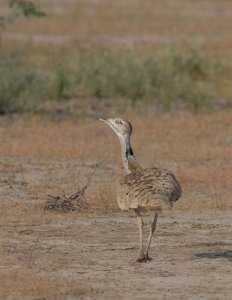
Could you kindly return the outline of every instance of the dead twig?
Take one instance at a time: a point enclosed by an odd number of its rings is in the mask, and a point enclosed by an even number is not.
[[[49,199],[46,202],[44,208],[45,210],[54,211],[62,213],[65,213],[73,211],[80,211],[84,210],[88,208],[88,206],[87,202],[85,198],[85,193],[90,184],[98,166],[102,163],[101,162],[94,164],[93,170],[89,176],[88,176],[86,184],[80,189],[78,185],[78,191],[69,195],[56,196],[48,194]]]

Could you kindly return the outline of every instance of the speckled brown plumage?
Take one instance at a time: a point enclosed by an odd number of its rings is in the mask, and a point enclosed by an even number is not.
[[[181,195],[181,187],[179,183],[175,177],[172,172],[164,169],[154,167],[150,168],[136,171],[125,176],[119,183],[117,189],[117,200],[119,207],[123,210],[127,210],[131,208],[135,209],[139,207],[146,207],[150,209],[155,209],[159,210],[166,209],[172,209],[173,203],[179,199]]]
[[[151,260],[148,254],[151,241],[155,231],[159,212],[165,209],[171,209],[174,202],[180,198],[182,191],[179,183],[172,172],[164,169],[155,167],[146,169],[142,169],[135,156],[131,146],[130,139],[132,132],[132,126],[130,122],[119,118],[113,119],[99,119],[108,125],[117,135],[120,141],[123,165],[127,175],[119,182],[117,190],[117,201],[120,208],[124,210],[134,209],[137,216],[140,236],[140,245],[139,256],[137,260],[139,262],[146,262]],[[141,211],[144,208],[155,211],[154,217],[150,227],[150,232],[146,249],[144,253],[143,246],[143,228],[144,224]]]

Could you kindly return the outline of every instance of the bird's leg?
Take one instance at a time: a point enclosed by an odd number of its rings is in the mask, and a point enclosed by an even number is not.
[[[141,214],[139,210],[139,208],[138,208],[136,209],[135,210],[135,214],[136,212],[138,222],[140,237],[140,245],[139,256],[137,260],[139,262],[141,262],[146,261],[145,256],[143,250],[143,228],[144,224]]]
[[[155,231],[158,217],[158,213],[156,212],[152,223],[151,224],[150,229],[150,233],[149,235],[147,247],[145,251],[145,259],[147,260],[151,260],[151,259],[148,254],[149,249],[151,241]]]

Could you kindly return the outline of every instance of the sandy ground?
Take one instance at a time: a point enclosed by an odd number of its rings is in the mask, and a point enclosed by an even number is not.
[[[151,246],[150,255],[154,260],[147,263],[137,263],[139,236],[136,217],[133,212],[119,212],[115,203],[107,207],[104,201],[96,211],[90,197],[90,209],[63,214],[44,211],[43,206],[47,198],[46,192],[54,191],[49,184],[49,179],[56,176],[56,184],[61,185],[65,192],[68,188],[69,175],[75,176],[73,168],[84,174],[89,174],[92,165],[83,165],[79,162],[45,162],[33,160],[17,160],[18,165],[12,165],[1,162],[1,217],[0,234],[1,238],[0,255],[0,277],[2,283],[0,289],[0,299],[146,299],[231,299],[232,290],[231,279],[232,249],[232,228],[230,212],[223,212],[219,210],[196,212],[181,211],[178,206],[171,216],[161,216],[158,221],[157,230]],[[145,229],[146,239],[149,231],[148,227],[151,217],[150,213],[146,211],[145,216],[146,225]],[[91,193],[95,192],[98,183],[95,177],[89,188]],[[63,290],[56,292],[60,284],[58,278],[62,283],[65,279],[69,280]],[[38,283],[38,278],[46,276],[48,281]],[[104,173],[107,165],[101,167],[97,172]],[[37,183],[46,181],[43,186],[39,188]],[[76,290],[71,289],[74,283]],[[51,286],[49,279],[54,281]],[[70,280],[74,281],[70,287]],[[112,198],[107,201],[116,201]]]
[[[84,292],[77,299],[216,299],[231,299],[232,290],[231,279],[232,247],[231,239],[232,235],[231,217],[206,215],[202,216],[183,214],[175,214],[173,218],[167,217],[160,219],[154,242],[152,244],[150,254],[154,259],[148,263],[136,263],[136,258],[138,250],[138,233],[136,218],[123,215],[108,216],[88,216],[84,217],[76,216],[76,220],[46,224],[35,224],[15,223],[2,225],[0,228],[2,239],[0,264],[1,272],[7,270],[14,273],[17,268],[31,269],[36,274],[46,274],[72,278],[84,287]],[[14,296],[14,285],[8,299],[42,299],[35,293]],[[63,299],[75,299],[77,298],[65,295]]]

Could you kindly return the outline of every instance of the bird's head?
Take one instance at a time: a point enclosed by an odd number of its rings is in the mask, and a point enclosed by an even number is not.
[[[119,118],[110,118],[106,119],[98,118],[98,120],[102,121],[112,128],[115,133],[120,137],[130,136],[132,132],[132,127],[131,123],[125,120],[123,120]]]

